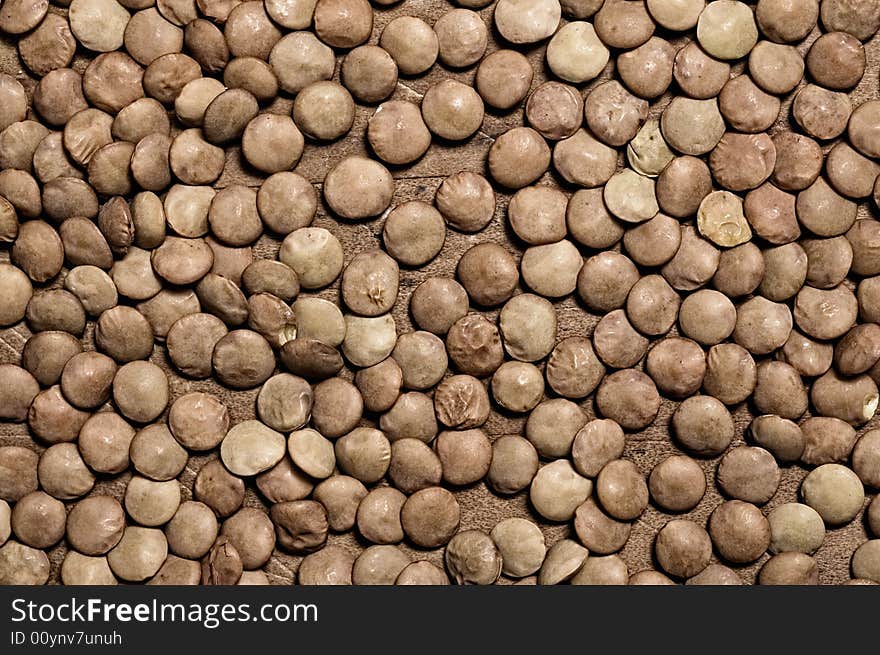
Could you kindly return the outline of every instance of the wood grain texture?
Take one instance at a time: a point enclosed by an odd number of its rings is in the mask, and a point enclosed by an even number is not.
[[[494,137],[523,122],[522,106],[508,112],[487,111],[482,129],[465,143],[454,146],[434,143],[424,157],[410,166],[393,168],[396,184],[393,205],[416,199],[430,202],[443,177],[464,169],[485,174],[486,155]],[[399,333],[414,329],[407,310],[410,293],[428,276],[453,276],[457,260],[466,249],[485,240],[501,244],[519,258],[523,246],[506,226],[505,215],[510,195],[499,191],[495,218],[481,233],[469,235],[448,230],[444,249],[434,261],[419,269],[401,268],[400,296],[393,312]],[[477,528],[488,531],[503,517],[526,516],[540,524],[549,545],[570,533],[570,524],[548,524],[529,509],[526,492],[504,498],[491,493],[484,483],[455,491],[462,508],[462,529]],[[364,130],[374,107],[358,105],[353,131],[343,140],[323,147],[308,143],[297,169],[319,188],[328,169],[346,155],[367,153]],[[664,399],[658,418],[647,430],[628,434],[624,456],[634,461],[645,476],[662,458],[680,451],[670,438],[669,421],[677,403]],[[817,555],[822,584],[840,583],[848,580],[850,555],[867,537],[862,515],[847,526],[830,531]],[[171,383],[172,399],[191,391],[205,391],[218,396],[228,405],[233,422],[254,418],[255,391],[229,391],[213,381],[193,381],[180,377],[169,364],[162,344],[157,344],[151,360],[166,369]],[[634,525],[630,539],[621,553],[631,573],[655,567],[652,545],[657,531],[672,517],[651,505]],[[321,206],[314,224],[331,230],[343,244],[347,262],[357,253],[381,245],[382,219],[363,222],[337,221]],[[454,6],[444,0],[407,0],[390,8],[374,7],[375,19],[371,43],[376,43],[386,23],[400,15],[416,15],[431,23]],[[591,313],[573,296],[554,303],[559,317],[559,339],[574,335],[589,336],[600,317]],[[476,69],[450,70],[437,63],[426,76],[400,79],[394,98],[416,102],[433,83],[448,77],[471,83]],[[853,105],[878,96],[878,69],[880,65],[880,37],[866,44],[869,71],[853,94]],[[262,178],[246,167],[236,146],[229,149],[226,167],[217,187],[236,183],[258,186]],[[681,516],[703,524],[722,499],[712,482],[718,458],[700,461],[710,483],[705,497],[694,510]],[[0,70],[20,79],[30,95],[36,82],[24,70],[11,39],[3,36],[0,40]],[[17,363],[29,331],[24,323],[0,331],[0,363]],[[765,510],[797,500],[799,484],[806,472],[799,466],[782,467],[782,483]],[[265,570],[274,584],[291,584],[301,558],[277,551]],[[526,418],[493,412],[485,428],[490,438],[522,432]],[[41,452],[44,447],[31,439],[24,424],[1,423],[0,445],[19,444]],[[190,498],[194,475],[205,462],[215,454],[192,456],[180,480],[185,498]],[[532,88],[549,78],[544,59],[545,45],[525,49],[536,72]],[[121,496],[130,472],[100,480],[92,493]],[[731,409],[737,426],[734,445],[743,443],[743,432],[753,415],[747,403]],[[330,536],[329,541],[359,553],[367,544],[354,533]],[[280,242],[266,234],[254,247],[256,257],[275,258]],[[427,559],[442,567],[442,550],[422,551],[403,543],[400,547],[414,559]],[[779,120],[770,132],[788,129],[792,93],[785,98]],[[499,47],[492,21],[492,6],[479,11],[490,30],[489,52]],[[63,543],[51,551],[52,581],[56,582],[65,547]],[[766,554],[757,563],[736,569],[745,582],[753,582]],[[293,100],[282,96],[266,109],[271,112],[288,113]],[[613,59],[598,80],[580,87],[583,93],[613,75]],[[249,483],[245,505],[263,507],[263,501]],[[312,294],[339,302],[338,280],[331,288]],[[658,116],[671,97],[671,93],[652,103],[651,116]],[[72,67],[82,72],[90,57],[80,49]],[[560,186],[560,180],[550,172],[539,183]],[[592,398],[580,403],[589,417],[595,416]],[[679,47],[687,38],[657,32]],[[803,53],[820,32],[816,30],[798,47]],[[94,348],[90,323],[83,340],[88,349]],[[376,425],[376,416],[365,417],[363,425]],[[874,211],[864,204],[859,211],[863,217]],[[0,250],[0,261],[8,259],[8,250]],[[862,431],[880,424],[876,417]],[[734,66],[734,74],[743,71],[743,62]],[[62,284],[64,272],[50,286]],[[497,310],[484,313],[495,320]],[[353,372],[346,370],[342,375],[350,379]]]

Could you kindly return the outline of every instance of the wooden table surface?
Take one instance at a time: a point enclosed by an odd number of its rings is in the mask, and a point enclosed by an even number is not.
[[[422,158],[411,166],[392,168],[396,184],[393,205],[414,199],[430,202],[444,177],[464,169],[485,174],[486,155],[494,137],[523,122],[522,106],[504,113],[488,109],[481,130],[466,142],[455,146],[434,143]],[[421,269],[401,268],[400,296],[393,312],[399,333],[414,329],[407,311],[411,291],[429,276],[452,276],[461,253],[475,244],[488,241],[502,244],[519,258],[523,247],[506,227],[506,209],[510,195],[498,190],[495,217],[485,230],[470,235],[448,230],[444,248],[437,258]],[[525,491],[509,498],[494,495],[483,482],[455,491],[461,506],[461,527],[489,531],[502,518],[518,516],[531,518],[541,526],[549,545],[571,533],[570,524],[548,524],[530,509]],[[326,172],[345,155],[366,153],[365,127],[374,107],[358,105],[353,129],[344,139],[329,145],[307,144],[297,170],[319,188]],[[821,584],[841,583],[850,578],[849,561],[853,551],[867,538],[863,515],[844,527],[828,531],[825,542],[817,554]],[[664,399],[659,415],[648,429],[627,435],[624,457],[633,460],[645,476],[664,457],[680,451],[670,438],[668,423],[677,403]],[[194,381],[179,377],[168,361],[163,344],[157,343],[151,359],[168,372],[173,399],[192,391],[213,392],[228,405],[233,422],[254,418],[255,390],[242,392],[226,389],[212,380]],[[630,538],[621,554],[631,573],[655,567],[651,549],[656,532],[673,516],[651,505],[633,526]],[[337,221],[320,205],[314,225],[330,229],[342,242],[347,262],[358,252],[381,246],[382,219],[363,222]],[[407,0],[389,8],[374,6],[374,26],[370,43],[376,43],[385,25],[397,16],[416,15],[431,23],[455,5],[443,0]],[[446,77],[472,83],[476,67],[452,71],[438,63],[424,76],[400,79],[393,98],[418,102],[427,88]],[[555,302],[559,320],[558,340],[573,335],[590,336],[599,316],[588,312],[575,296]],[[880,65],[880,36],[867,43],[868,71],[853,95],[853,105],[878,97],[878,69]],[[18,59],[13,38],[0,35],[0,71],[18,77],[30,96],[36,83]],[[700,460],[710,482],[706,495],[695,509],[680,516],[703,524],[722,499],[713,483],[718,458]],[[237,147],[229,148],[226,167],[216,186],[221,187],[236,183],[259,186],[261,177],[246,169]],[[779,505],[798,500],[797,491],[806,471],[798,466],[784,466],[778,492],[764,507],[765,512]],[[0,331],[0,363],[19,363],[21,348],[30,334],[25,323]],[[277,550],[265,570],[273,584],[290,584],[302,559]],[[525,417],[493,412],[484,428],[491,439],[524,430]],[[43,446],[30,437],[25,424],[0,423],[0,445],[17,444],[42,452]],[[192,457],[180,480],[184,499],[190,499],[194,475],[206,461],[217,456],[217,452]],[[532,89],[548,78],[543,44],[522,50],[531,60],[535,73]],[[130,472],[100,479],[92,493],[122,496]],[[743,443],[743,434],[753,414],[746,403],[731,408],[736,427],[735,445]],[[359,553],[367,544],[355,532],[331,535],[329,541]],[[254,247],[256,257],[275,258],[280,241],[264,234]],[[442,550],[422,551],[403,543],[400,547],[414,559],[427,559],[442,567]],[[479,11],[490,30],[489,52],[499,48],[490,6]],[[792,93],[784,99],[780,117],[770,134],[788,128]],[[64,541],[50,552],[52,567],[51,583],[56,581],[65,549]],[[754,564],[736,569],[745,582],[753,581],[767,554]],[[614,75],[613,58],[601,76],[589,84],[579,85],[583,94]],[[291,97],[280,97],[266,109],[271,112],[288,113],[292,104]],[[72,67],[82,72],[90,59],[87,52],[79,48]],[[245,505],[263,507],[263,501],[249,483]],[[652,103],[651,115],[657,117],[672,97],[670,93]],[[338,282],[331,287],[312,295],[338,301]],[[94,348],[91,321],[82,340],[88,350]],[[550,171],[538,183],[560,186],[560,179]],[[595,416],[592,397],[580,403],[590,419]],[[689,38],[657,32],[679,47]],[[820,33],[817,28],[799,47],[803,53]],[[860,208],[861,218],[877,212],[865,205]],[[368,416],[362,424],[376,426],[377,416]],[[48,286],[61,286],[64,271]],[[0,251],[0,261],[8,260],[8,248]],[[743,71],[743,62],[733,66],[734,75]],[[860,432],[880,424],[876,417]],[[343,52],[337,52],[336,80]],[[483,312],[494,320],[498,311]],[[593,253],[582,247],[584,257]],[[351,370],[342,372],[350,380]]]

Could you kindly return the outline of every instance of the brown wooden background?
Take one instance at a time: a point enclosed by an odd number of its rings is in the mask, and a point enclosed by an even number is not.
[[[522,107],[504,113],[488,109],[481,130],[465,143],[454,146],[434,143],[426,154],[413,165],[392,169],[396,182],[393,204],[415,199],[430,202],[443,178],[462,169],[485,173],[485,158],[494,137],[523,122]],[[509,194],[498,192],[496,214],[490,225],[479,234],[467,235],[449,230],[442,254],[420,270],[402,268],[400,296],[393,312],[400,333],[413,329],[407,309],[410,293],[428,276],[453,276],[458,257],[471,246],[488,240],[502,244],[518,257],[523,247],[504,225]],[[570,524],[548,524],[529,509],[526,491],[511,497],[498,497],[481,483],[455,492],[462,508],[462,529],[477,528],[488,531],[502,518],[517,516],[530,517],[542,526],[548,546],[570,533]],[[365,127],[374,107],[358,105],[354,127],[345,139],[329,145],[308,144],[297,169],[319,188],[327,170],[345,155],[366,153]],[[841,583],[849,579],[849,561],[853,550],[867,538],[862,514],[849,525],[827,532],[825,543],[817,554],[821,584]],[[627,435],[626,457],[634,461],[645,476],[662,458],[679,451],[669,437],[668,423],[677,403],[664,400],[658,418],[647,430]],[[156,344],[152,360],[168,371],[173,399],[193,390],[217,394],[229,407],[233,422],[253,418],[256,391],[231,391],[212,381],[192,381],[178,376],[168,362],[162,344]],[[652,506],[635,522],[629,541],[621,553],[631,573],[654,567],[651,556],[655,533],[672,517]],[[381,245],[382,219],[353,223],[336,220],[321,206],[314,224],[331,230],[342,242],[348,262],[355,253]],[[374,6],[374,26],[370,43],[377,43],[383,27],[395,17],[415,14],[430,23],[455,6],[445,0],[407,0],[389,8]],[[419,102],[422,94],[433,84],[449,76],[471,84],[477,67],[452,71],[438,63],[424,76],[400,79],[393,98]],[[575,335],[590,335],[600,316],[590,314],[574,296],[555,303],[559,319],[559,339]],[[868,71],[853,95],[853,105],[878,96],[878,70],[880,66],[880,36],[867,43]],[[30,95],[36,83],[18,59],[13,38],[0,35],[0,71],[18,77]],[[259,186],[261,177],[246,169],[237,147],[229,149],[226,167],[216,187],[237,183]],[[30,333],[24,323],[0,331],[0,363],[18,363],[22,346]],[[708,493],[694,510],[681,516],[703,524],[722,499],[713,484],[716,459],[700,461],[709,479]],[[764,507],[765,511],[798,498],[797,490],[806,471],[796,465],[782,468],[782,481],[774,498]],[[301,558],[277,551],[265,569],[273,584],[291,584]],[[0,445],[19,444],[41,452],[44,447],[31,439],[24,424],[0,423]],[[490,438],[522,431],[526,418],[493,413],[485,427]],[[522,51],[530,57],[535,73],[532,89],[548,78],[543,44]],[[206,460],[217,456],[213,454],[192,457],[180,480],[184,499],[190,498],[194,476]],[[100,479],[92,494],[109,493],[121,498],[130,472],[115,477]],[[743,432],[751,418],[750,408],[744,403],[732,409],[737,431],[734,445],[743,443]],[[274,259],[280,242],[264,235],[254,247],[255,256]],[[329,541],[358,552],[367,545],[354,533],[331,535]],[[400,547],[415,559],[427,559],[442,567],[442,550],[422,551],[401,543]],[[490,30],[489,52],[499,48],[490,6],[479,11]],[[65,548],[64,541],[51,551],[52,581],[56,581]],[[778,122],[772,131],[788,129],[792,94],[785,98]],[[754,564],[736,569],[745,582],[752,582],[767,555]],[[283,96],[265,109],[278,113],[289,113],[293,100]],[[580,86],[583,93],[614,74],[614,57],[598,80]],[[84,71],[90,55],[80,48],[71,67]],[[253,485],[249,483],[245,505],[264,506]],[[658,116],[671,97],[670,93],[652,104],[651,116]],[[314,295],[338,301],[338,283]],[[680,46],[690,39],[658,30],[657,34]],[[93,348],[91,321],[82,340],[88,349]],[[817,28],[799,47],[803,53],[820,33]],[[590,417],[595,415],[591,397],[581,404]],[[558,185],[558,179],[550,172],[539,183]],[[865,205],[860,208],[860,217],[874,212]],[[0,250],[0,261],[8,261],[8,249]],[[64,272],[48,286],[60,286]],[[733,68],[735,75],[744,69],[742,61]],[[344,53],[339,51],[335,79]],[[368,417],[363,424],[374,425],[376,417]],[[876,418],[863,430],[880,424]],[[485,314],[497,318],[497,310]],[[66,13],[54,6],[51,11]]]

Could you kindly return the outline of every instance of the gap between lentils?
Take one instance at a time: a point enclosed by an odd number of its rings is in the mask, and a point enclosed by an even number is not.
[[[7,1],[0,8],[0,472],[0,584],[763,584],[880,584],[880,430],[875,429],[880,377],[880,101],[878,89],[880,6],[875,0],[432,0],[59,0]]]

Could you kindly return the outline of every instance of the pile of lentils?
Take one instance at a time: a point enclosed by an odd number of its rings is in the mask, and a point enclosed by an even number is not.
[[[880,377],[880,108],[877,67],[880,3],[873,0],[443,0],[87,0],[5,0],[0,7],[0,243],[0,419],[0,584],[613,584],[880,583],[880,429],[873,429]]]

